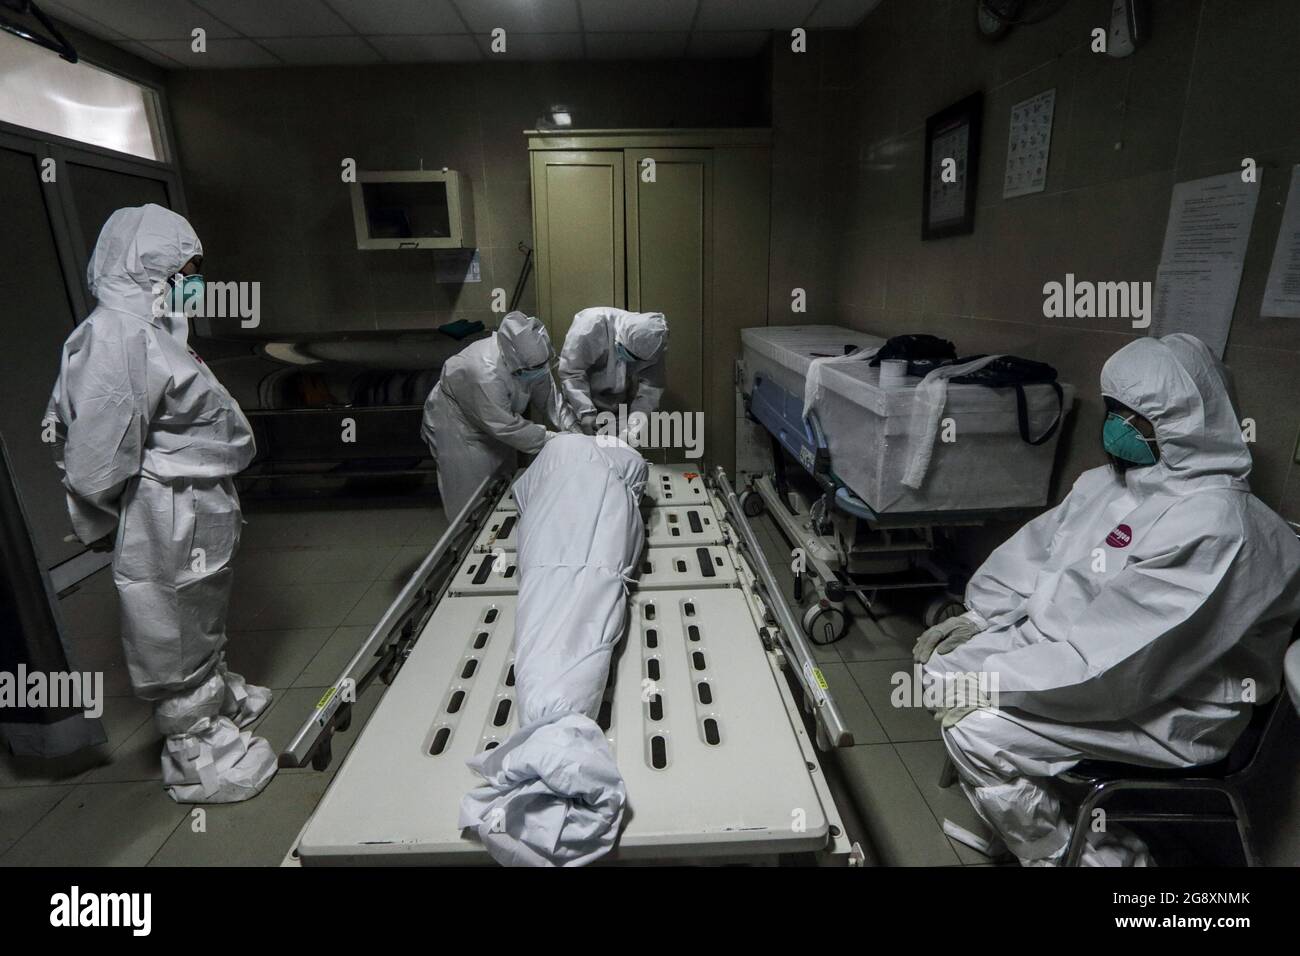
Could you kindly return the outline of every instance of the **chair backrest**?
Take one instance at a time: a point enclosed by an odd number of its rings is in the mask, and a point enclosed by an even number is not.
[[[1287,691],[1284,685],[1268,702],[1254,704],[1250,722],[1234,744],[1225,760],[1226,775],[1232,776],[1245,775],[1251,771],[1267,740],[1271,739],[1275,725],[1285,717],[1286,706],[1280,706],[1282,702],[1290,703]],[[1288,647],[1300,640],[1300,620],[1293,629]]]

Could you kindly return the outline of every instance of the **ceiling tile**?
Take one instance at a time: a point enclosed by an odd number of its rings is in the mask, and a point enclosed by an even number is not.
[[[453,62],[476,61],[483,59],[483,55],[473,37],[465,35],[419,36],[372,36],[367,38],[371,44],[377,48],[387,62]]]
[[[53,2],[46,2],[39,4],[44,11],[53,18],[94,36],[106,39],[121,40],[122,34],[97,18],[85,15],[74,8]],[[80,6],[90,7],[89,3],[84,3]]]
[[[689,31],[692,25],[699,0],[654,0],[650,2],[631,2],[627,0],[580,0],[580,5],[584,30],[589,32]]]
[[[155,40],[142,44],[188,67],[199,69],[274,66],[280,64],[276,58],[251,40],[238,38],[234,39],[212,39],[207,42],[206,52],[201,54],[192,52],[190,42],[186,40]]]
[[[712,31],[789,30],[801,25],[813,8],[816,0],[732,0],[700,0],[700,11],[693,28],[699,31]]]
[[[327,0],[330,6],[361,34],[389,35],[453,34],[467,32],[464,23],[449,0]]]
[[[476,37],[486,60],[517,60],[540,61],[577,60],[583,59],[582,35],[578,33],[544,33],[538,34],[512,33],[507,31],[505,52],[499,53],[491,52],[492,36],[485,34]]]
[[[141,58],[166,69],[174,70],[184,65],[174,59],[146,46],[143,42],[128,41],[119,41],[117,45],[131,53]]]
[[[248,37],[305,37],[352,34],[352,29],[321,0],[193,0],[210,13]]]
[[[188,0],[115,0],[111,3],[100,0],[58,0],[58,3],[43,2],[39,4],[44,10],[57,16],[61,10],[73,11],[85,18],[102,23],[123,36],[134,40],[169,39],[189,39],[194,28],[203,28],[209,37],[234,37],[236,33]]]
[[[369,64],[382,62],[380,55],[360,37],[349,36],[294,38],[268,38],[258,42],[289,65],[314,65]]]
[[[821,0],[804,25],[810,29],[847,29],[856,27],[869,12],[879,5],[880,0]]]
[[[625,59],[679,59],[684,57],[689,34],[685,32],[638,32],[634,33],[587,33],[586,38],[587,58],[612,60]]]
[[[538,34],[576,32],[580,29],[577,0],[490,0],[453,0],[473,32],[486,34],[497,28],[504,28],[508,33],[515,32]]]
[[[770,36],[769,31],[730,31],[726,32],[698,32],[691,34],[688,49],[688,55],[697,58],[721,58],[740,57],[756,55],[762,51]]]

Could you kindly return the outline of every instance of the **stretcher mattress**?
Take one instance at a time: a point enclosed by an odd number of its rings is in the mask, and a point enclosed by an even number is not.
[[[711,507],[706,505],[653,507],[645,509],[647,543],[650,547],[722,544],[722,533]],[[474,550],[479,553],[515,552],[517,547],[519,515],[517,511],[498,510],[494,512],[476,541]]]
[[[627,822],[608,861],[744,859],[827,849],[835,816],[824,808],[780,687],[738,580],[732,550],[703,545],[716,573],[703,575],[696,547],[657,547],[652,543],[645,553],[652,565],[672,568],[685,556],[688,572],[677,587],[646,587],[644,578],[631,599],[628,632],[616,649],[598,722],[610,744],[628,792]],[[481,780],[466,767],[467,759],[506,740],[517,728],[514,700],[513,641],[516,597],[509,593],[468,593],[444,597],[299,838],[298,859],[304,865],[375,864],[455,864],[491,862],[481,844],[456,826],[461,798]],[[701,483],[702,505],[716,528],[717,515]],[[658,466],[661,473],[681,477],[688,466]],[[461,572],[483,560],[483,553],[468,554]]]
[[[825,436],[833,476],[879,514],[1037,508],[1047,503],[1056,447],[1061,428],[1039,446],[1030,445],[1020,437],[1015,389],[949,384],[939,437],[934,441],[929,466],[918,489],[902,483],[924,420],[915,400],[919,378],[909,377],[902,387],[880,387],[879,370],[864,362],[827,363],[820,367],[820,387],[812,409]],[[764,395],[783,403],[784,419],[801,422],[806,376],[814,358],[842,354],[845,343],[871,348],[884,344],[880,338],[829,326],[748,328],[741,331],[747,393],[753,397],[756,382],[766,383]],[[1025,387],[1029,432],[1035,438],[1043,434],[1058,415],[1057,393],[1046,384]],[[1071,408],[1074,392],[1072,386],[1063,383],[1062,417]]]

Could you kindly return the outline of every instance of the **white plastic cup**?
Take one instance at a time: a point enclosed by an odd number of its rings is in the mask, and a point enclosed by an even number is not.
[[[908,364],[906,360],[895,359],[891,360],[882,360],[880,366],[880,388],[894,388],[905,387],[906,381]]]

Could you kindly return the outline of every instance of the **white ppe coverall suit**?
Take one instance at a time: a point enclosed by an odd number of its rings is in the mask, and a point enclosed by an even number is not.
[[[638,453],[617,440],[567,434],[553,439],[513,487],[520,511],[518,564],[521,575],[515,626],[515,673],[519,728],[505,743],[474,758],[469,764],[485,781],[462,800],[459,825],[476,829],[490,856],[509,865],[583,865],[610,851],[618,834],[626,800],[625,787],[604,733],[595,721],[607,682],[612,652],[627,626],[627,585],[645,540],[638,504],[647,478],[647,465]]]
[[[1249,720],[1253,701],[1265,702],[1278,692],[1283,652],[1300,611],[1300,544],[1284,522],[1249,492],[1251,460],[1226,388],[1226,372],[1204,344],[1188,334],[1134,340],[1110,358],[1101,372],[1101,392],[1140,414],[1153,424],[1159,460],[1118,475],[1108,466],[1084,472],[1061,505],[1030,522],[991,555],[971,579],[965,596],[970,617],[985,629],[954,650],[928,659],[926,677],[979,672],[997,681],[996,706],[977,709],[943,729],[943,739],[971,804],[1022,862],[1048,865],[1060,860],[1072,831],[1048,780],[1086,758],[1170,768],[1204,765],[1223,759]],[[1142,865],[1149,861],[1141,840],[1112,826],[1107,833],[1089,833],[1083,865]]]
[[[545,415],[557,430],[565,431],[575,427],[574,416],[555,389],[549,368],[530,380],[515,373],[549,362],[552,348],[545,327],[539,320],[514,311],[504,317],[497,331],[489,338],[477,340],[447,360],[423,408],[422,435],[437,464],[437,477],[444,510],[450,521],[462,510],[483,478],[515,469],[517,453],[537,454],[552,433],[544,426],[522,417],[531,405],[535,415]]]
[[[256,454],[252,432],[238,405],[205,364],[187,347],[188,319],[156,305],[157,295],[202,247],[186,219],[153,204],[114,211],[102,228],[88,268],[88,282],[98,306],[66,341],[47,416],[62,439],[56,448],[74,532],[86,544],[114,533],[113,576],[121,605],[121,636],[134,693],[153,704],[155,725],[165,738],[162,760],[163,781],[177,802],[232,802],[256,796],[275,773],[275,756],[267,742],[240,731],[268,705],[271,694],[226,669],[223,652],[227,608],[242,518],[233,478]]]
[[[559,363],[559,374],[566,399],[586,432],[592,432],[597,412],[618,413],[620,405],[626,405],[628,414],[655,412],[659,407],[665,385],[665,359],[668,331],[663,313],[636,313],[612,307],[594,307],[577,312],[566,336]],[[619,344],[637,359],[631,362],[620,359],[617,348]]]

